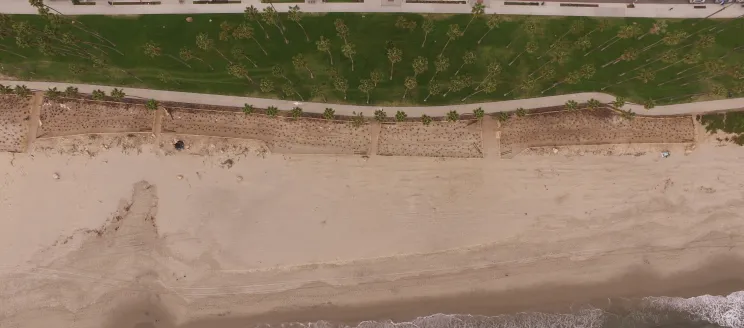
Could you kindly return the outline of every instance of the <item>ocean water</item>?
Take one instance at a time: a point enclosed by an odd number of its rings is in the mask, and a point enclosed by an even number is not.
[[[353,325],[340,324],[327,321],[321,321],[305,323],[296,322],[273,325],[263,325],[253,328],[627,328],[717,328],[721,327],[744,328],[744,290],[725,296],[713,296],[707,295],[689,298],[663,297],[649,297],[635,300],[621,299],[614,300],[608,299],[608,305],[603,308],[587,306],[576,309],[572,312],[563,314],[531,312],[508,314],[493,316],[480,316],[464,314],[435,314],[417,318],[408,322],[378,321],[366,321]]]

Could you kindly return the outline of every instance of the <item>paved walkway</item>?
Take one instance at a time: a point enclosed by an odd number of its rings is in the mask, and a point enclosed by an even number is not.
[[[715,18],[732,18],[744,15],[744,9],[741,4],[733,3],[721,12],[722,6],[714,4],[712,0],[698,8],[690,4],[665,4],[637,3],[635,8],[627,8],[627,3],[597,3],[598,7],[579,7],[561,6],[561,3],[571,3],[571,1],[555,2],[546,2],[544,6],[514,5],[506,5],[505,1],[483,0],[487,5],[486,13],[491,14],[569,16],[633,17],[684,18],[703,18],[713,14]],[[102,14],[107,15],[223,13],[242,13],[245,7],[252,5],[260,9],[269,5],[256,0],[245,0],[237,4],[194,4],[189,0],[182,4],[175,0],[164,0],[158,5],[110,5],[105,1],[97,0],[95,5],[72,5],[71,1],[47,1],[46,3],[65,14],[76,15]],[[387,0],[366,0],[360,3],[326,3],[319,0],[314,3],[300,3],[301,10],[308,12],[396,12],[423,13],[469,13],[471,7],[467,4],[437,4],[405,3],[405,0],[395,0],[391,3]],[[36,14],[36,9],[30,6],[27,0],[0,0],[0,13],[15,14]],[[274,5],[278,11],[287,11],[289,6],[297,3],[278,3]]]
[[[391,116],[398,110],[402,110],[410,117],[419,117],[423,114],[431,116],[444,116],[447,112],[454,110],[460,113],[470,113],[476,108],[481,107],[487,113],[510,111],[520,108],[530,109],[564,105],[569,99],[581,103],[593,98],[605,103],[613,102],[616,98],[610,94],[600,93],[583,93],[495,102],[442,106],[410,107],[388,107],[347,105],[305,102],[301,103],[297,102],[273,99],[231,96],[180,92],[146,89],[122,88],[128,97],[137,97],[162,101],[178,102],[211,105],[241,107],[245,104],[250,104],[260,108],[275,106],[282,110],[289,110],[296,106],[301,107],[305,112],[322,113],[329,107],[333,108],[338,115],[351,115],[355,112],[362,112],[367,117],[372,116],[375,110],[382,108]],[[744,97],[720,100],[662,106],[658,106],[650,110],[646,110],[639,104],[628,104],[623,108],[645,115],[655,115],[662,116],[669,115],[688,114],[744,108]],[[94,90],[99,89],[109,94],[114,87],[108,86],[47,82],[14,81],[0,80],[0,84],[13,86],[18,85],[25,85],[33,90],[46,90],[53,87],[62,90],[69,86],[77,87],[81,93],[90,93]]]

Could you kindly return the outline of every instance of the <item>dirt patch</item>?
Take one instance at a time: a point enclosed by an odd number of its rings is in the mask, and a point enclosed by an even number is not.
[[[45,99],[41,107],[40,114],[41,125],[37,132],[37,138],[51,137],[91,133],[138,132],[151,132],[154,118],[154,112],[147,110],[144,106],[137,104],[106,102],[83,100],[58,100],[52,101]]]
[[[259,140],[265,142],[272,152],[287,153],[336,154],[367,154],[369,145],[369,124],[356,128],[348,122],[319,120],[307,118],[296,119],[280,117],[272,117],[260,115],[246,115],[242,113],[234,112],[181,109],[171,109],[169,115],[164,115],[162,125],[162,131],[181,134],[202,135]]]
[[[692,118],[688,116],[662,117],[636,117],[631,120],[624,119],[607,109],[600,109],[594,111],[560,112],[537,114],[524,117],[512,117],[501,125],[501,141],[502,156],[514,155],[526,148],[550,146],[613,144],[640,143],[686,143],[695,141],[695,130]]]
[[[28,132],[28,122],[30,103],[30,98],[26,98],[10,95],[2,95],[0,98],[0,151],[19,152],[24,151]]]
[[[475,121],[460,121],[458,122],[433,122],[427,126],[420,123],[409,123],[383,124],[380,134],[377,154],[385,156],[412,156],[445,157],[478,158],[483,156],[480,124]]]

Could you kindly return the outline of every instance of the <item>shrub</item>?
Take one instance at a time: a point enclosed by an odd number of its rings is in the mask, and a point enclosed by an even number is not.
[[[105,93],[101,90],[94,90],[92,93],[92,98],[95,100],[101,100],[105,99]]]
[[[459,115],[456,111],[452,110],[446,114],[446,119],[451,122],[455,122],[459,120]]]
[[[379,110],[375,110],[374,115],[375,121],[376,119],[379,123],[380,122],[384,121],[387,117],[387,116],[386,112],[382,109],[377,109]]]
[[[576,111],[578,108],[578,104],[577,102],[573,100],[570,100],[565,103],[565,109],[569,111]]]
[[[243,113],[247,115],[252,114],[255,110],[254,106],[246,103],[243,107],[242,109]]]
[[[328,120],[333,120],[335,117],[335,110],[331,108],[326,108],[323,114],[323,118],[327,119]]]
[[[618,96],[615,101],[612,102],[612,105],[617,109],[619,109],[623,107],[626,103],[626,101],[624,97],[620,96]]]
[[[358,128],[364,125],[365,124],[365,120],[362,112],[356,113],[357,112],[353,112],[351,123],[353,127]]]
[[[273,106],[269,106],[266,111],[266,114],[272,117],[276,117],[278,115],[279,111],[277,107]]]
[[[405,112],[401,111],[397,111],[395,117],[396,121],[400,122],[404,122],[407,118],[407,114]]]
[[[45,97],[49,99],[56,99],[60,97],[62,93],[59,91],[58,91],[56,87],[52,88],[48,88],[48,89],[45,93]]]
[[[290,112],[292,118],[297,119],[301,117],[303,112],[301,108],[299,107],[294,107]]]
[[[15,90],[14,88],[14,93],[19,96],[24,97],[29,97],[31,94],[31,92],[29,88],[24,85],[16,85]]]
[[[485,115],[485,111],[480,107],[479,107],[475,109],[474,108],[473,113],[474,117],[478,120],[482,120]]]
[[[587,103],[587,105],[588,109],[593,110],[598,109],[602,104],[600,101],[592,98]]]
[[[495,117],[497,119],[501,122],[506,122],[510,118],[510,114],[507,112],[501,112]]]
[[[114,100],[118,101],[122,100],[125,96],[125,94],[122,89],[114,88],[111,92],[111,96]]]
[[[7,86],[0,84],[0,94],[12,94],[13,92],[13,88],[9,86]]]
[[[527,113],[525,109],[523,108],[518,108],[515,113],[516,113],[516,116],[521,117],[525,117]]]
[[[64,94],[64,96],[67,97],[71,98],[78,97],[79,95],[78,89],[77,87],[69,86],[65,89]]]
[[[645,109],[649,110],[655,107],[655,101],[653,99],[649,99],[645,101],[644,104],[643,103]]]
[[[427,126],[431,124],[432,120],[433,119],[429,116],[424,114],[424,115],[421,116],[421,120],[423,124],[423,125]]]
[[[158,109],[159,104],[156,100],[152,99],[150,99],[146,102],[145,107],[149,110],[154,111]]]

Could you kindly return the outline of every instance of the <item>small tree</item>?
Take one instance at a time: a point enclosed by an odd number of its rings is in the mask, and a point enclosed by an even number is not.
[[[333,57],[331,51],[331,41],[323,36],[321,36],[319,40],[316,43],[317,50],[328,54],[330,61],[330,65],[333,65]]]
[[[48,88],[48,89],[45,93],[45,97],[49,99],[56,99],[60,97],[61,96],[61,92],[56,89],[58,88],[54,87],[52,88]]]
[[[626,103],[626,102],[625,98],[621,96],[617,96],[615,100],[615,101],[612,102],[613,107],[614,107],[617,109],[621,109]]]
[[[425,57],[419,56],[414,59],[412,65],[414,72],[414,78],[415,78],[420,74],[428,70],[428,61]]]
[[[455,40],[459,38],[464,34],[460,29],[459,25],[457,24],[451,24],[448,31],[446,35],[447,35],[448,39],[441,51],[439,55],[443,55],[444,52],[450,42]]]
[[[427,126],[431,124],[432,120],[433,119],[429,116],[425,114],[424,113],[421,117],[421,122],[422,120],[423,125]]]
[[[303,25],[301,23],[302,13],[298,5],[294,5],[296,6],[291,6],[289,7],[288,18],[292,21],[296,23],[302,30],[304,34],[306,37],[307,42],[310,42],[310,39],[305,30]]]
[[[370,92],[374,89],[375,85],[374,84],[371,80],[367,79],[361,79],[359,87],[358,85],[358,89],[366,94],[366,103],[369,104]]]
[[[346,100],[347,97],[348,83],[346,79],[339,77],[334,80],[334,87],[337,91],[342,92],[344,97],[343,99]]]
[[[249,115],[253,113],[255,110],[254,106],[246,103],[244,105],[242,110],[245,115]]]
[[[346,57],[350,59],[352,65],[350,70],[354,71],[354,55],[356,54],[355,45],[352,43],[345,43],[342,47],[342,54]]]
[[[259,86],[261,91],[265,93],[268,93],[273,91],[274,89],[274,82],[266,78],[263,78],[261,81]]]
[[[396,112],[395,118],[397,122],[402,122],[406,121],[407,117],[407,115],[404,111],[400,111],[400,110]]]
[[[269,106],[266,111],[266,114],[271,117],[275,117],[278,115],[279,111],[277,107],[273,106]]]
[[[325,103],[326,99],[325,93],[322,87],[318,85],[313,85],[311,88],[311,98],[316,99],[320,98],[321,99],[322,99]]]
[[[631,120],[636,117],[636,113],[631,110],[620,110],[622,119]]]
[[[653,99],[649,99],[645,101],[644,104],[643,103],[645,109],[649,110],[655,107],[655,101]]]
[[[118,101],[122,100],[125,96],[126,95],[122,89],[114,88],[111,92],[111,96],[114,100]]]
[[[13,94],[13,88],[9,86],[7,86],[0,84],[0,94],[3,95]]]
[[[381,71],[377,70],[375,70],[370,73],[370,79],[371,81],[374,85],[376,87],[378,83],[379,83],[384,79],[384,75]]]
[[[474,117],[478,120],[482,120],[485,115],[485,111],[481,108],[483,107],[479,107],[475,109],[474,108],[473,113]]]
[[[458,121],[459,119],[459,114],[454,110],[447,112],[446,117],[447,121],[454,122]]]
[[[375,120],[379,121],[377,122],[382,122],[386,120],[387,116],[386,112],[382,109],[377,109],[379,110],[375,110],[374,115]]]
[[[295,119],[297,119],[301,117],[303,112],[301,108],[299,107],[294,107],[290,112],[291,117]]]
[[[362,112],[356,113],[358,112],[353,112],[353,117],[352,115],[351,123],[353,127],[358,128],[364,125],[365,124],[365,120]]]
[[[405,91],[403,97],[404,100],[408,92],[416,88],[417,88],[418,85],[416,80],[415,77],[409,77],[411,76],[407,77],[406,78],[404,82]]]
[[[70,98],[78,97],[79,96],[79,92],[77,87],[69,86],[65,89],[64,94],[64,96]]]
[[[599,108],[602,104],[600,101],[593,98],[587,101],[587,105],[588,109],[593,110],[595,110]]]
[[[495,118],[499,120],[499,122],[503,122],[501,123],[508,121],[511,116],[510,115],[508,112],[500,112]]]
[[[425,18],[421,26],[421,28],[424,33],[424,38],[422,43],[421,46],[423,48],[426,42],[428,35],[433,32],[434,28],[434,24],[433,20],[429,18]]]
[[[389,48],[387,51],[387,56],[391,64],[390,76],[389,80],[393,80],[394,66],[394,65],[402,60],[402,52],[403,51],[398,48],[392,47],[394,48]]]
[[[335,110],[332,108],[326,108],[323,114],[323,118],[329,120],[333,120],[335,117]]]
[[[101,90],[94,90],[92,93],[92,98],[95,100],[101,100],[105,99],[105,93]]]
[[[474,64],[476,60],[476,56],[474,52],[470,51],[466,51],[462,57],[462,61],[463,61],[461,65],[457,70],[454,75],[457,76],[462,68],[466,65]]]
[[[565,104],[565,109],[569,111],[576,111],[578,108],[578,104],[576,101],[572,100],[568,100]]]
[[[16,85],[14,91],[15,94],[21,97],[26,98],[30,96],[31,95],[31,91],[30,90],[27,86],[23,85]]]
[[[516,116],[521,117],[525,117],[527,113],[525,109],[520,107],[515,111],[516,115]]]
[[[295,68],[295,69],[299,70],[304,69],[308,71],[311,79],[314,79],[314,75],[313,73],[308,66],[307,62],[302,54],[298,54],[294,56],[293,55],[292,60],[293,64]]]
[[[428,89],[428,94],[424,101],[425,102],[433,95],[438,95],[442,93],[443,89],[443,87],[441,83],[435,80],[434,81],[430,81],[427,87]]]
[[[154,111],[158,109],[159,104],[156,100],[152,99],[150,99],[146,102],[145,107],[149,110]]]

